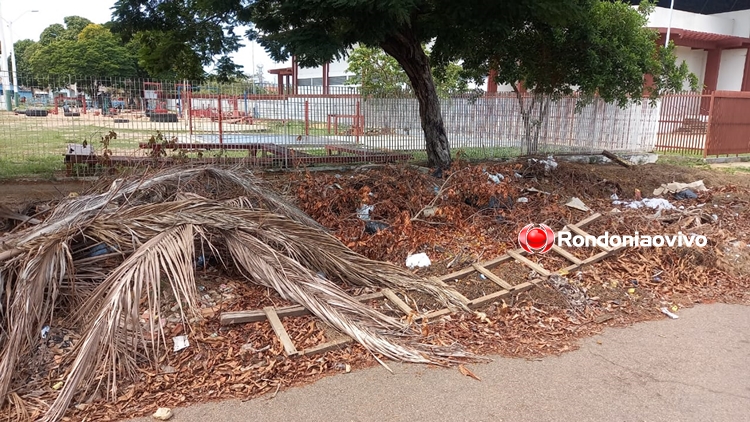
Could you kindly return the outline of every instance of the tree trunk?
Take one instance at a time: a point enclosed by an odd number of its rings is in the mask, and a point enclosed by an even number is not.
[[[450,167],[451,159],[449,145],[441,112],[439,100],[430,67],[429,60],[421,45],[410,30],[405,30],[391,36],[380,44],[385,52],[395,58],[405,71],[410,81],[419,103],[421,125],[425,135],[426,149],[430,166],[440,167],[446,169]]]

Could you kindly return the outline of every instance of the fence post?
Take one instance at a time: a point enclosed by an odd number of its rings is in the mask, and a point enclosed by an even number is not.
[[[708,114],[708,118],[706,136],[704,144],[703,154],[703,158],[706,158],[709,150],[711,137],[713,115],[715,110],[714,109],[716,91],[712,91],[710,98]]]
[[[222,145],[223,143],[223,136],[222,107],[222,98],[220,92],[218,95],[218,117],[219,139],[219,144]]]
[[[357,100],[356,105],[354,121],[355,140],[355,144],[359,145],[360,127],[360,102],[361,101]]]
[[[188,115],[189,129],[189,133],[192,139],[192,137],[193,133],[192,106],[191,108],[192,102],[192,100],[190,94],[190,90],[186,90],[185,93],[186,108]],[[192,140],[190,141],[193,142]]]
[[[305,128],[305,136],[308,137],[309,135],[309,102],[307,99],[304,104],[304,108]]]

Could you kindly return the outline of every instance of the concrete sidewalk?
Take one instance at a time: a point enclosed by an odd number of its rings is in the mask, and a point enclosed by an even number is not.
[[[265,397],[243,402],[236,400],[198,405],[174,410],[175,421],[403,421],[750,421],[750,307],[715,304],[680,311],[680,320],[667,319],[639,324],[629,328],[608,330],[602,335],[584,340],[581,350],[536,361],[496,357],[493,363],[468,365],[481,378],[481,382],[462,375],[457,370],[389,363],[395,376],[378,367],[330,377],[308,386],[282,391],[273,400]]]

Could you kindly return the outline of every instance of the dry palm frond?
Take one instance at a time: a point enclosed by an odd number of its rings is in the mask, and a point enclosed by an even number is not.
[[[350,297],[337,283],[422,291],[447,304],[462,305],[456,293],[394,265],[370,260],[350,250],[300,210],[265,190],[250,173],[213,169],[166,170],[140,179],[117,180],[104,192],[70,198],[60,202],[41,224],[8,234],[0,240],[0,316],[3,322],[0,332],[0,399],[5,399],[19,361],[30,352],[42,325],[50,320],[54,309],[82,330],[84,336],[64,362],[68,367],[64,386],[44,420],[52,421],[61,418],[74,396],[106,387],[107,397],[116,397],[119,380],[131,378],[142,359],[154,362],[166,340],[161,326],[148,317],[149,326],[143,327],[138,315],[147,308],[153,316],[159,313],[161,280],[165,277],[179,304],[182,316],[194,309],[195,287],[195,258],[207,248],[224,266],[236,268],[250,281],[274,289],[283,297],[299,303],[328,324],[351,336],[373,353],[408,362],[446,364],[467,356],[460,348],[419,344],[420,333],[399,321],[375,311]]]
[[[136,370],[134,350],[149,350],[139,322],[140,298],[145,294],[151,309],[158,308],[161,295],[161,274],[165,273],[173,291],[190,308],[194,307],[195,287],[193,257],[193,226],[186,225],[172,228],[157,235],[141,246],[103,281],[100,287],[81,310],[82,316],[94,311],[94,318],[81,343],[79,350],[66,379],[65,386],[44,419],[51,421],[61,418],[73,397],[79,392],[79,386],[86,388],[94,382],[97,371],[107,376],[107,397],[117,397],[117,377],[120,369],[132,377]],[[156,347],[166,339],[161,327],[154,327],[151,319],[150,333],[157,332],[158,340],[150,343],[154,359],[158,355]],[[98,299],[99,293],[104,295],[104,301]],[[121,342],[130,347],[123,348]]]

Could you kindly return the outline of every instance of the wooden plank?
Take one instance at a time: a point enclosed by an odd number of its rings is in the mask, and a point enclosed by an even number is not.
[[[574,264],[560,271],[566,272],[570,272],[575,270],[586,265],[592,264],[609,257],[621,251],[625,247],[619,247],[614,249],[598,253],[586,259],[580,264]]]
[[[456,310],[454,309],[448,308],[444,308],[439,310],[433,311],[429,313],[421,315],[415,318],[415,321],[417,321],[425,319],[430,319],[437,318],[452,313]]]
[[[536,279],[531,281],[522,283],[514,286],[513,290],[503,290],[486,295],[472,300],[469,305],[472,309],[510,296],[525,291],[529,290],[543,280],[539,279]]]
[[[566,227],[571,231],[578,235],[585,237],[590,236],[595,237],[577,226],[573,224],[568,224]],[[612,250],[608,247],[601,245],[597,243],[595,247],[597,247],[605,251],[609,251]]]
[[[605,157],[626,168],[630,168],[631,164],[622,159],[614,154],[606,150],[603,150],[602,155]]]
[[[573,263],[578,265],[582,264],[583,261],[578,258],[574,255],[566,250],[560,247],[555,244],[554,243],[551,249],[551,250],[555,252],[569,261]]]
[[[517,260],[522,264],[525,265],[535,271],[542,276],[547,277],[551,274],[550,272],[539,265],[517,253],[513,251],[507,251],[506,253]]]
[[[261,310],[251,310],[249,311],[243,311],[223,312],[220,317],[220,321],[221,325],[226,325],[262,321],[266,319],[266,314]],[[301,316],[311,314],[307,309],[299,305],[294,305],[274,309],[280,318]],[[382,292],[378,292],[354,297],[355,299],[362,302],[383,297]]]
[[[444,281],[452,281],[455,279],[460,279],[465,277],[476,271],[473,267],[468,267],[440,277],[439,278]],[[513,260],[507,253],[489,261],[482,262],[481,265],[485,268],[490,269],[495,267],[505,262]],[[525,253],[522,249],[515,250],[520,253]]]
[[[353,339],[347,336],[348,337],[341,337],[318,345],[308,348],[304,350],[299,353],[301,355],[310,355],[319,353],[323,353],[332,350],[337,349],[354,341]]]
[[[298,353],[295,346],[284,327],[275,310],[273,307],[264,307],[263,310],[276,335],[283,345],[286,355],[291,356],[297,355]]]
[[[382,292],[384,297],[396,305],[401,311],[407,315],[411,315],[414,312],[413,309],[400,298],[390,289],[383,289]]]
[[[459,292],[438,278],[434,276],[431,276],[430,279],[437,284],[445,288],[450,289],[451,289],[454,296],[458,297],[458,298],[462,303],[467,304],[471,301],[470,300]]]
[[[485,268],[480,265],[475,263],[476,264],[472,264],[472,267],[491,281],[497,284],[501,287],[510,290],[514,287],[506,281],[496,275],[489,270]]]

